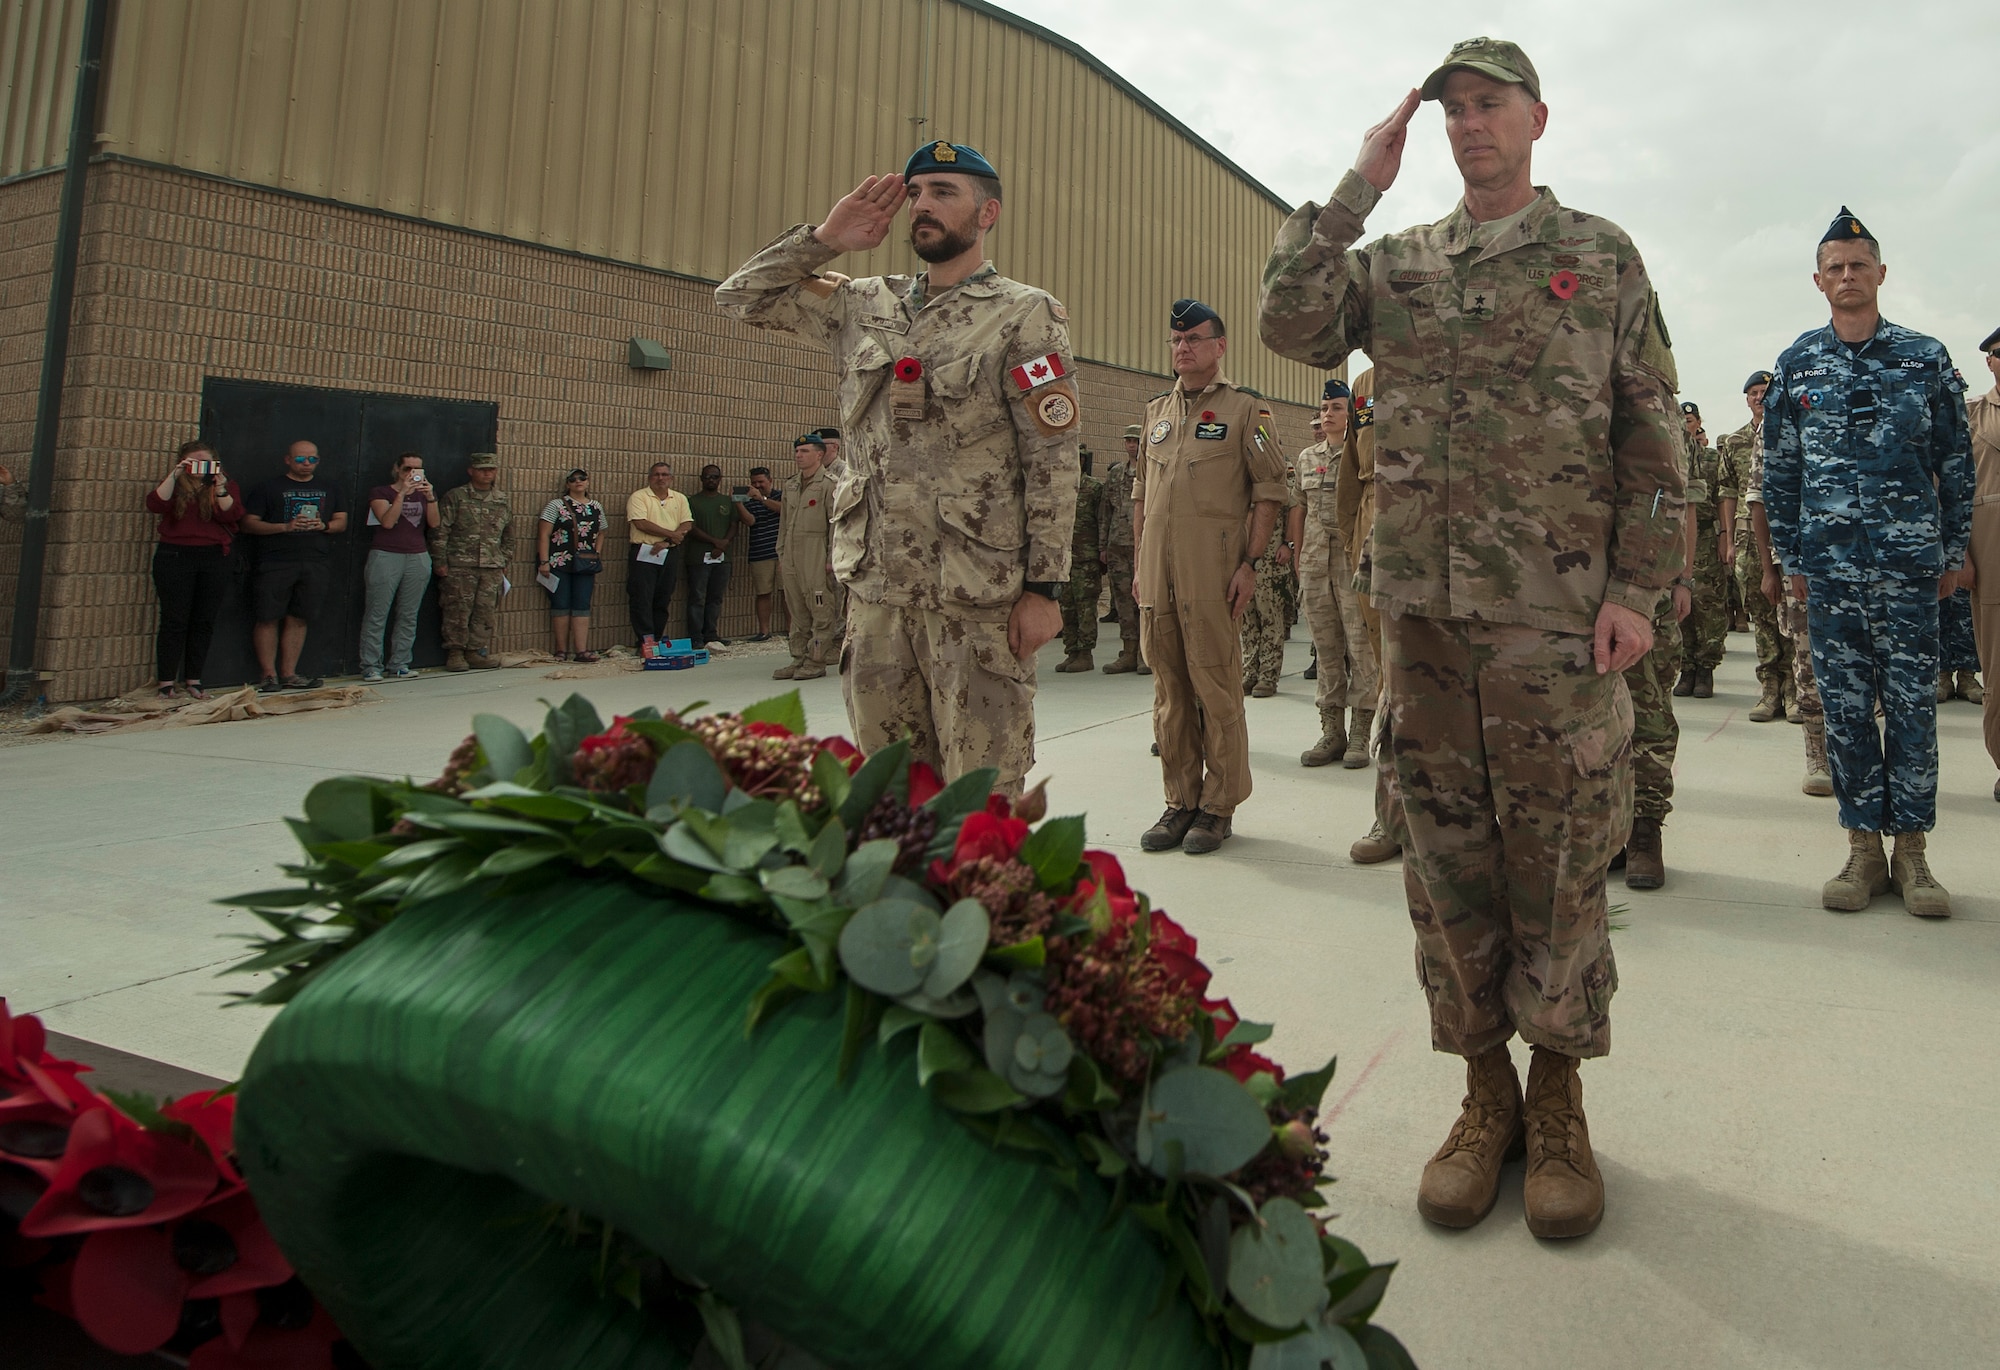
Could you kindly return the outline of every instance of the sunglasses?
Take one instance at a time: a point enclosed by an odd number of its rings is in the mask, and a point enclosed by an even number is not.
[[[288,460],[296,464],[302,464],[315,465],[320,463],[320,457],[316,456],[295,456],[288,456]]]

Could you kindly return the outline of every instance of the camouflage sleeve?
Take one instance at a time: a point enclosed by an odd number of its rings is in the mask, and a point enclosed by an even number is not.
[[[1372,303],[1369,293],[1368,253],[1349,249],[1361,236],[1365,217],[1379,201],[1380,193],[1351,169],[1342,179],[1324,210],[1309,201],[1291,214],[1280,229],[1263,273],[1259,315],[1260,334],[1265,345],[1281,356],[1324,368],[1338,367],[1355,350],[1367,350],[1372,333]]]
[[[1725,446],[1719,447],[1716,465],[1717,480],[1712,492],[1717,500],[1737,500],[1741,498],[1741,453],[1742,443],[1725,438]]]
[[[795,333],[829,345],[838,337],[846,317],[845,278],[823,279],[817,269],[842,254],[813,238],[813,225],[797,225],[770,242],[715,289],[715,300],[720,311],[753,327]]]
[[[1798,544],[1803,474],[1803,463],[1798,411],[1789,390],[1782,358],[1767,393],[1764,433],[1762,496],[1771,538],[1773,557],[1786,574],[1802,573]]]
[[[1932,458],[1936,476],[1945,571],[1955,571],[1964,564],[1969,546],[1974,480],[1970,441],[1970,426],[1964,398],[1965,382],[1942,347],[1939,356],[1941,380],[1932,402],[1931,428]]]
[[[1071,546],[1078,493],[1080,414],[1066,310],[1052,297],[1038,293],[1016,319],[1002,365],[1002,385],[1007,391],[1022,475],[1027,537],[1025,579],[1031,581],[1068,581],[1071,569]],[[1016,368],[1030,368],[1054,355],[1061,378],[1023,386],[1010,375]]]
[[[1259,405],[1257,412],[1255,427],[1249,447],[1249,466],[1252,483],[1251,499],[1255,502],[1273,502],[1289,508],[1287,484],[1288,466],[1277,433],[1277,425],[1271,409]]]
[[[1620,264],[1612,375],[1611,453],[1615,494],[1606,600],[1652,618],[1662,591],[1677,578],[1681,554],[1685,487],[1677,442],[1678,414],[1672,398],[1678,384],[1669,335],[1640,255],[1634,250]]]
[[[459,493],[464,487],[459,487],[445,493],[439,502],[440,517],[438,525],[433,531],[433,539],[438,548],[448,547],[459,508],[462,503]]]

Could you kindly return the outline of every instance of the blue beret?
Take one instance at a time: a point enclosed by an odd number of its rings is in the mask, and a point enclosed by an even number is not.
[[[1843,205],[1838,216],[1834,219],[1819,243],[1855,240],[1877,241],[1872,233],[1867,230],[1849,208]]]
[[[1772,373],[1766,370],[1753,371],[1743,386],[1744,393],[1761,384],[1768,386],[1774,379]]]
[[[1178,331],[1188,331],[1207,321],[1215,321],[1220,328],[1222,321],[1220,316],[1208,306],[1199,301],[1191,299],[1180,299],[1173,303],[1170,319],[1171,329]]]
[[[1330,378],[1324,382],[1322,396],[1322,400],[1328,400],[1351,397],[1351,392],[1346,383],[1337,378]]]
[[[979,152],[969,146],[941,141],[920,146],[908,159],[903,175],[906,181],[918,175],[930,173],[954,173],[999,180],[999,174]]]
[[[812,445],[824,449],[825,441],[819,432],[816,430],[802,435],[795,440],[794,448],[807,445]]]

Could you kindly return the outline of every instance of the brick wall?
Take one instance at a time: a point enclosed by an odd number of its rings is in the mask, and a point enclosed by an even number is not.
[[[151,167],[113,162],[92,167],[65,412],[58,452],[42,654],[53,700],[114,695],[149,679],[155,608],[146,569],[153,536],[140,502],[179,444],[199,429],[202,382],[210,376],[498,403],[503,479],[519,514],[531,520],[572,465],[591,469],[597,495],[616,516],[652,461],[669,459],[685,492],[706,462],[721,464],[727,489],[760,463],[784,473],[795,434],[838,419],[829,357],[781,335],[753,332],[719,316],[705,283]],[[18,472],[31,430],[58,176],[0,186],[0,453]],[[1120,431],[1165,384],[1160,377],[1086,363],[1079,372],[1087,441],[1101,457],[1122,451]],[[547,599],[531,582],[533,539],[517,539],[500,629],[502,648],[548,645]],[[623,636],[623,566],[613,558],[599,584],[595,639],[600,646]],[[721,629],[726,637],[755,631],[748,577],[734,577]],[[674,356],[670,372],[635,372],[626,363],[630,336],[657,338]],[[1287,448],[1305,441],[1308,412],[1287,406],[1282,420]],[[0,575],[11,576],[18,526],[0,534]],[[616,519],[607,546],[624,545],[623,519]]]

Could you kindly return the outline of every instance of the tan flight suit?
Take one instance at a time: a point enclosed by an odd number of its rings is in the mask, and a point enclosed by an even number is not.
[[[790,623],[789,648],[794,665],[824,665],[838,634],[837,599],[828,566],[829,515],[835,484],[824,466],[809,479],[796,471],[785,482],[778,538],[780,583]]]
[[[1976,575],[1973,602],[1975,636],[1986,693],[1983,718],[1985,746],[1996,766],[2000,766],[2000,684],[2000,385],[1992,391],[1967,403],[1975,477],[1970,552]]]
[[[1230,615],[1227,586],[1238,567],[1247,563],[1246,516],[1257,501],[1282,505],[1286,498],[1284,461],[1269,405],[1221,377],[1193,396],[1179,384],[1147,405],[1145,442],[1132,493],[1144,516],[1137,552],[1142,654],[1155,672],[1155,734],[1160,746],[1166,803],[1228,817],[1251,791],[1237,622]]]
[[[854,743],[869,753],[909,736],[914,754],[950,780],[980,767],[997,767],[1001,792],[1018,795],[1033,760],[1035,665],[1016,658],[1008,645],[1008,622],[1025,582],[1061,584],[1069,579],[1080,420],[1065,308],[1046,292],[1001,276],[988,262],[966,280],[931,295],[927,275],[852,279],[816,275],[836,254],[801,224],[764,247],[715,291],[721,310],[753,326],[798,334],[831,350],[837,365],[845,468],[834,490],[830,532],[833,572],[851,593],[843,653],[844,691]]]

